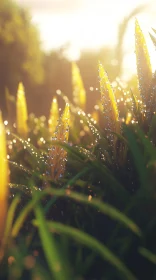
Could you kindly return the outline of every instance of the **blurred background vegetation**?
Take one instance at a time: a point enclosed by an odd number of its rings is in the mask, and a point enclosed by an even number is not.
[[[49,51],[45,51],[42,46],[39,31],[33,22],[29,11],[20,1],[16,2],[9,0],[1,0],[0,3],[0,103],[4,119],[8,118],[9,104],[15,103],[14,97],[16,95],[18,83],[22,81],[25,87],[29,113],[33,112],[37,116],[45,115],[47,117],[49,113],[52,97],[56,94],[56,90],[61,89],[70,99],[72,95],[71,66],[71,60],[68,55],[70,47],[70,42],[57,49],[53,49]],[[108,73],[110,80],[113,81],[122,74],[124,56],[123,45],[124,38],[129,21],[140,12],[142,12],[147,5],[140,5],[132,10],[121,22],[118,28],[118,39],[116,45],[106,46],[93,50],[83,49],[77,63],[80,69],[89,102],[87,102],[87,112],[93,111],[94,106],[100,97],[98,75],[98,61],[100,60]],[[11,117],[12,122],[15,118],[15,106],[11,106],[12,110]],[[62,108],[62,100],[60,97],[59,104]],[[23,2],[31,5],[29,1]],[[6,88],[9,90],[6,95]],[[62,34],[64,31],[62,26]],[[104,33],[100,36],[105,36]],[[55,35],[51,34],[52,38]]]

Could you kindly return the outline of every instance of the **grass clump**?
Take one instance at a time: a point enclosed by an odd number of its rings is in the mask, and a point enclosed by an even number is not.
[[[80,73],[76,65],[71,65],[76,73],[74,77],[73,90],[77,87],[77,108],[62,92],[62,96],[65,101],[65,109],[59,119],[58,107],[52,105],[49,124],[45,119],[38,119],[31,115],[28,120],[28,139],[23,139],[17,129],[17,135],[9,131],[7,143],[10,168],[10,190],[9,205],[5,228],[2,241],[4,254],[0,264],[1,279],[54,279],[59,280],[70,279],[77,280],[110,279],[114,280],[123,279],[133,280],[138,279],[156,279],[156,244],[155,240],[156,228],[156,202],[155,187],[156,177],[155,166],[156,162],[155,113],[155,77],[152,73],[149,56],[143,35],[138,22],[136,21],[135,37],[136,41],[136,55],[139,89],[139,97],[132,88],[123,87],[121,92],[125,93],[122,101],[124,105],[123,112],[120,111],[116,88],[112,86],[102,65],[99,63],[99,72],[101,96],[100,105],[97,110],[99,123],[90,115],[83,112],[86,95]],[[79,135],[78,139],[73,135]]]

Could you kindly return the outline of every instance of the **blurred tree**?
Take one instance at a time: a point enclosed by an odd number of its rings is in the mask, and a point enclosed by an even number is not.
[[[49,117],[50,108],[53,97],[56,96],[56,92],[57,90],[61,90],[63,92],[71,99],[72,95],[71,74],[71,63],[64,57],[63,53],[62,48],[60,49],[55,50],[57,51],[52,51],[44,54],[44,59],[43,66],[45,75],[43,84],[36,89],[35,90],[35,95],[39,97],[39,101],[42,105],[43,106],[39,108],[35,108],[35,104],[30,104],[31,108],[31,111],[35,112],[35,114],[39,115],[43,114],[47,117]],[[61,97],[57,96],[58,100],[59,108],[64,108],[64,104],[65,104]]]
[[[40,49],[40,43],[38,34],[37,30],[31,22],[31,18],[28,12],[14,3],[10,0],[1,0],[0,3],[0,107],[5,117],[7,114],[7,110],[5,98],[5,88],[7,87],[12,95],[16,93],[18,83],[22,81],[26,87],[30,87],[34,84],[38,84],[42,81],[43,77],[42,60],[42,53]]]

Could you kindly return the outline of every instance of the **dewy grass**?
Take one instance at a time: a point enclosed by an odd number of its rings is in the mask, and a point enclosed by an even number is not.
[[[8,202],[9,188],[8,189],[9,174],[7,158],[6,139],[5,130],[2,118],[1,111],[0,113],[0,208],[1,206],[0,213],[0,262],[3,257],[4,252],[3,251],[4,234],[6,222],[8,206]]]
[[[53,180],[57,180],[62,177],[63,177],[65,170],[66,163],[67,159],[67,154],[65,150],[61,147],[53,145],[49,150],[49,153],[48,162],[50,166],[50,176]],[[60,141],[64,143],[68,143],[69,134],[70,114],[70,110],[69,105],[70,104],[66,103],[64,111],[59,121],[54,134],[53,139],[53,140]]]
[[[84,112],[87,96],[79,69],[75,63],[72,64],[73,91],[77,91],[76,102],[79,108],[75,107],[64,95],[65,108],[60,118],[58,116],[58,105],[55,99],[53,100],[49,119],[49,123],[34,117],[29,118],[30,123],[27,123],[27,111],[23,85],[19,84],[17,106],[17,136],[7,131],[8,144],[6,152],[5,129],[1,118],[0,121],[0,152],[1,179],[0,194],[4,199],[1,205],[0,238],[6,245],[3,251],[5,266],[1,263],[1,269],[8,280],[7,271],[15,280],[24,279],[26,274],[27,279],[59,280],[96,279],[128,279],[155,280],[155,257],[156,253],[155,244],[156,227],[155,216],[156,211],[155,196],[155,189],[156,175],[155,171],[156,153],[155,143],[156,145],[155,94],[155,79],[152,73],[151,65],[147,48],[143,34],[137,20],[135,28],[136,54],[140,97],[137,96],[135,91],[122,88],[125,116],[121,117],[119,97],[117,97],[118,91],[114,89],[102,65],[99,63],[99,72],[101,96],[101,102],[99,106],[99,128],[91,115]],[[8,191],[8,170],[6,158],[8,152],[10,167],[10,200],[15,196],[6,216]],[[76,144],[71,137],[77,129],[79,138]],[[71,114],[75,114],[73,124],[70,128]],[[88,258],[92,258],[92,264],[85,267]],[[12,264],[8,266],[8,256],[12,258]],[[82,180],[83,184],[77,183],[78,178]],[[91,253],[92,249],[95,253],[95,259]],[[143,263],[141,270],[138,264]]]
[[[19,83],[17,94],[16,109],[16,114],[17,122],[16,120],[17,126],[17,132],[21,137],[26,138],[28,134],[28,129],[27,122],[28,118],[27,107],[25,95],[24,87],[22,83]]]
[[[54,97],[51,105],[50,114],[48,122],[50,134],[53,136],[54,133],[56,129],[59,119],[59,112],[58,103],[56,97]]]
[[[151,87],[152,83],[152,77],[153,77],[152,73],[152,69],[149,55],[145,39],[138,22],[136,19],[135,26],[135,41],[136,61],[137,67],[139,86],[140,94],[142,98],[143,102],[143,103],[145,107],[144,111],[149,114],[153,113],[151,111],[152,93],[153,95]]]
[[[119,114],[116,99],[112,88],[107,75],[104,69],[100,62],[99,64],[99,68],[100,86],[101,96],[103,108],[103,114],[105,125],[105,131],[106,135],[111,142],[111,143],[114,147],[115,142],[114,135],[112,135],[112,132],[120,133],[119,119]]]
[[[74,61],[72,64],[72,78],[73,94],[73,99],[75,103],[75,104],[83,110],[85,110],[86,104],[86,93],[83,82],[80,72],[80,71],[76,63]]]

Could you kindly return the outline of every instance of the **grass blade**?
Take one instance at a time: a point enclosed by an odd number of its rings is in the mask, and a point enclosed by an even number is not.
[[[26,138],[28,134],[28,127],[27,123],[28,117],[27,107],[25,95],[24,87],[22,83],[19,83],[18,88],[17,94],[16,109],[16,113],[17,121],[16,119],[17,125],[17,131],[20,136],[24,138]]]
[[[47,194],[43,191],[44,192],[40,192],[38,191],[37,195],[25,206],[15,221],[13,226],[11,234],[12,238],[16,238],[20,230],[23,225],[25,220],[28,215],[33,209],[40,200],[40,199],[46,195]]]
[[[11,233],[11,230],[12,226],[15,213],[15,212],[20,201],[20,197],[21,196],[17,195],[12,202],[8,210],[6,224],[4,234],[4,242],[3,240],[4,247],[7,243],[7,241]]]
[[[86,93],[83,82],[79,69],[76,63],[74,61],[72,64],[72,80],[73,92],[74,98],[73,98],[76,105],[80,107],[80,108],[84,110],[86,105]]]
[[[149,251],[148,249],[142,247],[140,248],[139,249],[139,253],[151,262],[155,264],[156,266],[156,255]]]
[[[56,129],[58,123],[59,117],[59,112],[58,103],[56,97],[54,97],[51,105],[49,120],[48,121],[50,135],[51,133],[52,137]]]
[[[99,68],[100,86],[101,96],[102,100],[104,117],[105,125],[105,130],[107,134],[107,136],[112,142],[115,136],[109,133],[114,132],[118,133],[119,131],[119,127],[117,123],[119,119],[119,114],[117,105],[114,93],[110,83],[107,75],[101,63],[99,63]]]
[[[147,173],[146,167],[144,162],[144,158],[142,153],[136,141],[137,141],[135,136],[134,134],[128,127],[124,126],[124,132],[128,139],[128,144],[132,154],[134,161],[134,163],[137,169],[139,177],[140,177],[140,182],[142,187],[145,188],[148,186]]]
[[[80,203],[86,204],[99,210],[103,213],[107,215],[111,218],[119,222],[120,222],[125,226],[131,230],[136,234],[139,236],[141,236],[141,232],[139,228],[134,222],[121,212],[117,209],[110,205],[106,203],[104,203],[98,199],[94,198],[93,197],[91,201],[88,200],[88,196],[83,195],[76,192],[66,192],[66,190],[59,190],[50,188],[50,189],[47,190],[48,194],[49,194],[61,197],[67,197]]]
[[[47,262],[50,270],[55,280],[64,280],[69,279],[67,275],[66,276],[65,271],[63,268],[62,259],[61,261],[60,253],[57,249],[56,245],[56,241],[53,236],[50,232],[45,219],[43,210],[42,209],[38,204],[36,208],[35,207],[35,212],[38,224],[39,233],[42,245]]]
[[[75,228],[55,222],[47,222],[48,227],[51,231],[55,230],[61,232],[59,233],[63,233],[84,245],[99,253],[103,259],[111,264],[118,270],[122,273],[123,279],[132,280],[136,280],[136,278],[129,270],[120,259],[119,259],[103,244],[93,237],[88,234],[81,231]],[[36,221],[33,222],[33,223],[38,226],[39,226],[38,222]]]
[[[139,84],[140,93],[144,104],[146,106],[145,111],[147,111],[147,113],[150,113],[151,105],[152,95],[150,91],[152,80],[152,69],[149,55],[145,39],[141,29],[137,20],[136,19],[135,26],[135,43],[136,57],[137,69]]]
[[[156,37],[154,36],[150,33],[149,34],[154,45],[156,48]]]
[[[65,189],[69,186],[72,186],[77,180],[90,171],[90,167],[89,169],[88,167],[84,169],[79,173],[71,179],[70,179],[66,185],[62,188],[61,189],[61,190]],[[57,196],[54,196],[47,204],[44,209],[44,212],[47,213],[52,205],[56,202],[57,198]]]

